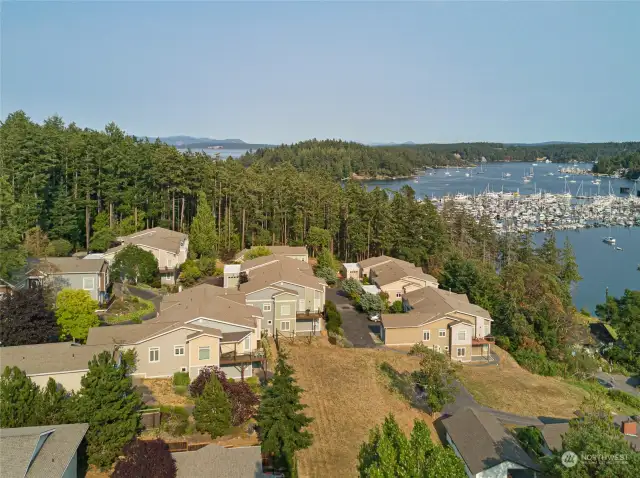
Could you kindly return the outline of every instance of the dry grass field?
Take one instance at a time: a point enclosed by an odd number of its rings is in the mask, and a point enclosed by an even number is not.
[[[464,385],[480,404],[511,413],[532,416],[567,417],[574,417],[573,412],[577,410],[584,399],[588,394],[585,390],[570,384],[559,378],[535,375],[521,368],[510,355],[495,346],[494,350],[500,357],[500,363],[497,367],[465,365],[461,374],[461,378]]]
[[[411,407],[398,393],[391,390],[388,385],[389,381],[379,370],[380,363],[387,362],[400,372],[415,369],[419,361],[415,358],[394,352],[369,349],[346,349],[330,345],[326,338],[319,338],[309,345],[307,341],[285,346],[289,354],[291,365],[295,368],[298,384],[305,390],[302,401],[308,406],[306,413],[315,419],[310,428],[315,437],[312,447],[297,454],[300,477],[353,476],[357,474],[357,457],[361,443],[368,439],[370,429],[383,421],[385,416],[392,412],[405,432],[409,432],[416,417],[430,424],[434,441],[439,442],[430,416]]]

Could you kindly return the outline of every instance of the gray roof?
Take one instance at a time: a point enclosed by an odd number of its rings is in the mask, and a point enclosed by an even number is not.
[[[314,276],[310,266],[306,263],[301,261],[280,256],[266,256],[277,258],[269,262],[266,261],[258,266],[255,261],[264,258],[259,258],[254,261],[248,261],[243,264],[243,271],[247,271],[248,282],[240,285],[240,291],[250,292],[281,282],[288,282],[318,290],[322,290],[326,283],[324,279]],[[254,263],[250,269],[244,266],[250,263]],[[286,283],[281,285],[286,288]]]
[[[263,246],[270,250],[272,254],[287,255],[308,255],[308,249],[304,246]],[[234,256],[234,260],[242,260],[244,257],[251,249],[244,249]]]
[[[534,470],[540,470],[538,466],[521,447],[516,440],[497,419],[493,414],[470,407],[457,411],[453,416],[443,420],[443,424],[448,434],[470,471],[474,475],[505,462],[509,461]]]
[[[112,326],[96,327],[90,328],[86,343],[90,345],[105,344],[135,344],[158,335],[172,332],[181,328],[186,327],[193,330],[194,336],[202,334],[204,332],[215,335],[221,336],[221,332],[217,329],[197,326],[180,322],[157,322],[155,318],[142,324],[120,325]]]
[[[261,450],[259,446],[232,448],[225,448],[214,444],[210,444],[196,451],[173,453],[177,467],[177,478],[263,478]]]
[[[104,259],[83,259],[75,257],[45,257],[33,262],[33,267],[47,274],[91,273],[99,273],[105,263]]]
[[[231,332],[223,333],[221,342],[224,343],[235,343],[239,342],[249,335],[252,331],[246,331],[244,332]]]
[[[546,443],[549,449],[558,451],[562,450],[562,437],[569,429],[569,425],[568,421],[566,422],[546,424],[541,428],[541,432]]]
[[[143,245],[153,248],[169,251],[174,253],[178,253],[182,242],[189,237],[186,234],[160,227],[143,230],[117,239],[126,244]]]
[[[389,256],[383,255],[379,256],[373,257],[358,262],[359,266],[363,268],[371,267],[376,265],[385,263],[390,261],[394,259],[393,258]]]
[[[402,260],[396,259],[392,259],[391,261],[387,261],[378,265],[372,266],[372,269],[375,273],[375,281],[382,286],[403,279],[409,280],[412,277],[424,280],[430,282],[437,283],[437,280],[432,276],[423,272],[421,268]]]
[[[466,295],[453,293],[429,286],[418,290],[407,293],[405,297],[413,309],[406,313],[396,314],[384,314],[382,319],[384,327],[393,328],[417,327],[434,320],[449,316],[455,319],[475,325],[472,318],[464,319],[458,316],[451,316],[455,311],[490,319],[490,313],[480,307],[469,303]]]
[[[0,363],[2,367],[9,366],[15,366],[24,371],[27,375],[53,373],[78,370],[87,370],[89,361],[96,355],[106,350],[110,351],[114,348],[109,345],[81,345],[70,342],[53,343],[17,346],[0,347]]]
[[[57,478],[63,476],[88,428],[88,424],[84,423],[74,424],[0,429],[0,473],[3,478]],[[39,450],[37,448],[42,439],[44,442]]]

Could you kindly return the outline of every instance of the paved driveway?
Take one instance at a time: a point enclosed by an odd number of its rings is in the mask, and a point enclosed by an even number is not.
[[[640,378],[636,377],[628,377],[618,374],[611,374],[603,372],[599,372],[595,374],[601,384],[609,383],[611,387],[633,395],[640,398],[640,391],[636,388],[640,382]]]
[[[379,325],[369,321],[366,314],[355,310],[348,298],[338,294],[339,289],[331,288],[326,290],[326,299],[335,303],[338,310],[341,314],[343,323],[342,327],[346,338],[356,347],[375,347],[376,345],[371,337],[370,332],[379,333]]]

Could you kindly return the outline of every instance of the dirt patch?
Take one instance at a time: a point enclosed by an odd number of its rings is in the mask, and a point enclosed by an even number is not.
[[[189,397],[176,394],[173,388],[172,379],[144,379],[142,383],[146,387],[148,388],[150,393],[158,404],[172,406],[181,406],[193,404],[193,401]]]
[[[286,345],[298,384],[304,389],[302,402],[309,406],[305,412],[315,419],[309,429],[314,435],[314,444],[308,449],[298,453],[299,476],[353,476],[357,474],[357,456],[362,442],[368,439],[370,429],[381,422],[391,412],[405,432],[410,432],[415,418],[424,420],[431,428],[433,441],[440,443],[429,415],[411,407],[400,395],[389,387],[389,380],[381,373],[379,366],[386,361],[398,372],[416,370],[419,360],[396,352],[374,349],[345,349],[330,345],[325,338],[317,338],[310,344],[299,342]]]
[[[511,356],[496,346],[492,346],[493,351],[501,358],[498,366],[482,366],[464,365],[461,374],[462,382],[480,404],[515,414],[530,416],[541,416],[571,418],[588,393],[581,389],[567,383],[560,378],[539,376],[522,369]]]

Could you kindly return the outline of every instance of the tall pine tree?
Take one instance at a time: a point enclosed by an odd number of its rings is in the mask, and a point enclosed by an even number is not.
[[[197,212],[191,225],[189,238],[190,252],[196,257],[205,257],[214,258],[217,245],[217,238],[215,220],[210,206],[203,191],[198,194],[198,201]]]
[[[282,350],[278,357],[273,378],[262,397],[257,419],[261,437],[263,453],[272,455],[275,466],[288,468],[291,473],[295,473],[295,452],[309,447],[313,440],[312,434],[305,428],[312,422],[312,418],[307,417],[302,411],[307,407],[299,402],[303,389],[297,386],[293,377],[294,369],[286,362],[287,354]]]

